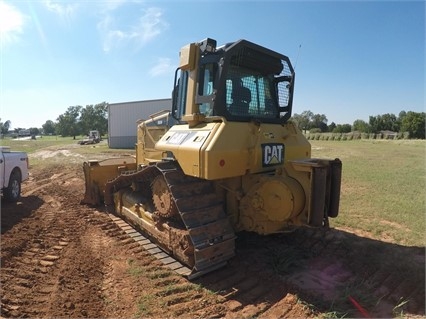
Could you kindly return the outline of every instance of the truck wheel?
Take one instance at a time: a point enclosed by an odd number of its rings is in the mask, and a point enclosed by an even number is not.
[[[14,171],[16,172],[12,172],[12,173],[9,180],[8,187],[5,189],[4,194],[5,199],[9,202],[16,202],[20,199],[21,191],[21,180],[19,172]]]

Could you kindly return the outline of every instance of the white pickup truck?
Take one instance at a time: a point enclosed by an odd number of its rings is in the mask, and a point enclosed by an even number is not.
[[[21,183],[28,179],[29,175],[28,168],[28,157],[26,153],[22,152],[10,151],[10,147],[0,146],[0,179],[1,193],[5,200],[12,202],[16,202],[20,199],[21,191]]]

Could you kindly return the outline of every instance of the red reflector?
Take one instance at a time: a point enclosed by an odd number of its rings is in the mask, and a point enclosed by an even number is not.
[[[220,160],[219,164],[222,168],[225,164],[225,160],[221,159],[223,160]]]

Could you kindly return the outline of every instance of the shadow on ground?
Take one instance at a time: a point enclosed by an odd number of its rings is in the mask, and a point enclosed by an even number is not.
[[[31,215],[31,213],[37,210],[44,202],[40,197],[34,195],[30,195],[22,198],[16,203],[12,203],[5,201],[2,198],[1,205],[1,234],[3,234],[9,230],[15,225],[21,222],[25,218]]]
[[[227,267],[200,278],[197,282],[206,288],[225,297],[241,308],[253,304],[261,308],[270,304],[275,306],[260,312],[264,317],[286,317],[286,305],[277,303],[289,293],[297,295],[300,301],[311,309],[334,316],[359,317],[376,317],[385,318],[408,315],[425,316],[425,247],[408,247],[362,237],[336,229],[314,231],[303,229],[290,234],[263,237],[253,234],[240,233],[236,245],[237,256],[230,261]]]

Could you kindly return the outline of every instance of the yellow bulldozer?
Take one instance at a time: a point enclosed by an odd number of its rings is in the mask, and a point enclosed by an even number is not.
[[[246,231],[265,235],[291,231],[299,227],[328,227],[328,217],[337,217],[339,208],[342,164],[339,159],[320,159],[311,157],[311,146],[297,126],[291,120],[295,73],[288,57],[246,40],[240,40],[217,47],[216,40],[208,38],[203,41],[189,44],[181,48],[179,65],[176,71],[172,96],[172,109],[155,114],[137,126],[136,157],[111,158],[103,161],[92,160],[84,163],[86,190],[82,203],[93,205],[104,205],[108,211],[118,215],[137,228],[171,257],[189,267],[192,277],[204,274],[223,266],[235,253],[235,240],[237,232]]]

